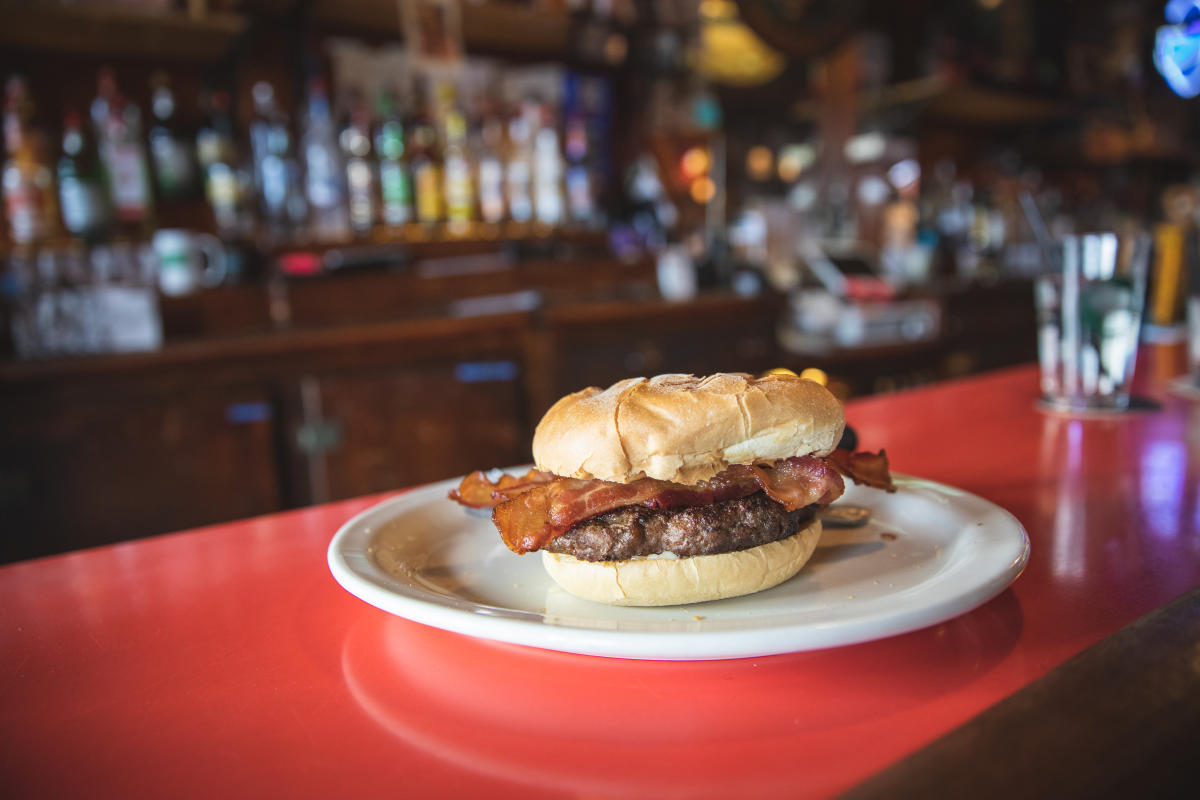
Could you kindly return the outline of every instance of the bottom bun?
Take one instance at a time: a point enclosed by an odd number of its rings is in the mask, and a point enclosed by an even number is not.
[[[569,593],[588,600],[620,606],[659,606],[695,603],[749,594],[771,588],[794,576],[810,558],[821,535],[821,522],[815,519],[790,537],[744,550],[720,554],[685,557],[640,558],[623,561],[587,562],[568,555],[542,551],[543,565],[556,583]]]

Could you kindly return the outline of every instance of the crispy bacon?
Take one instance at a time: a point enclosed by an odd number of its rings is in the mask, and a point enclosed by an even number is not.
[[[837,470],[857,483],[895,493],[896,489],[891,477],[886,451],[881,449],[878,453],[862,452],[853,453],[844,449],[836,449],[828,458]]]
[[[465,477],[458,488],[450,491],[448,497],[465,506],[478,509],[491,508],[501,502],[533,488],[558,479],[553,473],[531,469],[521,477],[504,473],[497,482],[491,482],[484,471],[475,471]]]
[[[756,466],[744,467],[753,472],[758,484],[768,497],[791,511],[813,504],[827,506],[839,498],[844,491],[844,484],[840,475],[823,460],[815,457],[789,459],[778,462],[772,467]]]
[[[704,505],[745,496],[761,490],[790,510],[817,503],[825,505],[837,499],[845,489],[841,476],[822,459],[811,456],[786,459],[772,466],[734,465],[705,483],[689,486],[647,478],[625,484],[602,481],[562,478],[534,487],[496,505],[491,516],[506,545],[516,553],[525,553],[539,549],[580,522],[616,509],[633,505],[660,508]]]

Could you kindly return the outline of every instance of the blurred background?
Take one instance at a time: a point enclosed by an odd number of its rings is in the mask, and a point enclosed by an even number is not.
[[[531,428],[559,395],[637,374],[786,368],[824,382],[846,399],[1034,360],[1036,341],[1032,280],[1045,266],[1043,237],[1141,226],[1155,234],[1145,336],[1178,336],[1197,211],[1200,14],[1193,3],[1158,0],[390,0],[0,0],[0,76],[4,76],[4,203],[0,226],[0,561],[36,556],[405,486],[529,460]]]

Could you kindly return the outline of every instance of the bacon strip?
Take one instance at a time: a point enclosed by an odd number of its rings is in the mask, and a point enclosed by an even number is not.
[[[838,471],[860,484],[892,492],[897,491],[890,473],[886,450],[881,449],[878,453],[862,452],[853,453],[844,449],[836,449],[828,458]]]
[[[628,484],[563,478],[532,488],[496,505],[491,516],[506,545],[516,553],[538,550],[582,521],[619,508],[634,505],[659,508],[705,505],[745,496],[761,490],[791,511],[815,503],[825,505],[837,499],[845,489],[841,476],[821,458],[805,456],[779,462],[773,467],[734,465],[706,483],[690,486],[646,478]]]
[[[490,481],[484,471],[475,471],[465,477],[458,488],[450,491],[448,497],[462,505],[474,508],[492,508],[499,503],[537,486],[546,484],[558,478],[552,473],[531,469],[522,476],[515,476],[505,473],[495,482]]]
[[[773,467],[753,466],[744,468],[753,472],[758,484],[770,498],[791,511],[814,504],[826,506],[838,499],[844,491],[844,484],[840,475],[823,460],[815,457],[789,459],[776,463]]]

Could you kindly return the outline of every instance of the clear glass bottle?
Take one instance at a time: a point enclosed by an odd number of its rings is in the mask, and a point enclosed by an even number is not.
[[[588,163],[590,148],[586,123],[582,115],[575,114],[567,118],[564,127],[564,152],[567,164],[565,178],[567,201],[571,219],[575,222],[586,225],[593,222],[596,213],[591,174]]]
[[[532,128],[529,117],[519,109],[508,122],[508,151],[505,176],[507,203],[510,217],[513,222],[524,224],[531,222],[533,217],[532,175],[533,171],[532,140]]]
[[[300,169],[295,154],[286,114],[278,108],[273,87],[267,82],[258,82],[253,86],[254,114],[249,127],[256,200],[260,217],[270,236],[276,239],[286,239],[304,224],[307,210],[304,194],[301,190]]]
[[[305,192],[309,206],[309,228],[311,235],[322,240],[341,240],[349,237],[351,231],[346,203],[346,193],[326,87],[323,80],[314,80],[310,87],[307,118],[301,147],[305,169]]]
[[[365,100],[359,92],[351,92],[349,99],[346,120],[339,135],[339,139],[345,170],[350,225],[358,235],[370,234],[377,220],[377,183],[376,166],[372,143],[370,114]]]
[[[533,142],[534,214],[537,223],[548,226],[558,226],[564,222],[563,174],[563,162],[558,133],[553,116],[549,107],[539,104],[533,114],[538,122]]]
[[[504,180],[505,170],[503,158],[505,147],[505,132],[503,123],[491,102],[485,102],[479,129],[477,151],[477,179],[479,198],[480,216],[483,221],[494,225],[502,223],[505,219],[507,211],[505,199]]]
[[[58,163],[58,182],[60,206],[64,226],[70,234],[90,242],[103,241],[109,237],[113,223],[107,172],[103,166],[93,137],[78,112],[68,111],[64,119],[62,145],[62,155]]]

